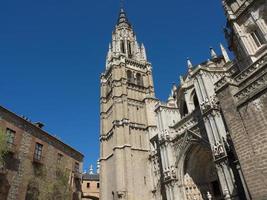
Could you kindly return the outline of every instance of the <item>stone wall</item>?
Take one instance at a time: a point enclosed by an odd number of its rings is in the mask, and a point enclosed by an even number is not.
[[[251,79],[248,75],[241,83],[232,81],[232,84],[228,83],[221,89],[217,92],[225,119],[241,166],[241,169],[244,175],[244,180],[252,199],[267,199],[267,125],[267,98],[266,89],[263,88],[266,87],[265,81],[260,84],[257,84],[259,88],[254,87],[246,92],[246,95],[238,99],[235,95],[243,88],[241,84],[249,84],[255,82],[255,80],[250,80],[260,75],[260,73],[255,72]],[[266,66],[261,67],[266,69]],[[237,102],[243,102],[241,104]]]
[[[71,187],[73,192],[77,192],[81,198],[81,186],[74,183],[78,178],[78,183],[81,184],[81,174],[83,155],[47,133],[30,122],[1,107],[0,108],[0,127],[4,132],[8,129],[14,130],[15,138],[12,147],[12,151],[10,150],[6,159],[6,163],[5,167],[6,171],[5,176],[10,186],[8,194],[7,200],[24,200],[30,183],[34,182],[40,193],[44,194],[48,191],[47,186],[53,184],[57,177],[57,172],[60,166],[64,170],[66,170],[70,185],[65,187]],[[43,144],[42,159],[37,162],[33,159],[35,150],[36,143]],[[79,162],[79,171],[75,173],[74,164]],[[63,158],[60,165],[58,160],[59,154],[63,156]]]

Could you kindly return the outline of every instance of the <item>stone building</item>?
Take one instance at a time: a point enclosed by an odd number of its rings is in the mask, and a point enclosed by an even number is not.
[[[99,166],[100,164],[98,162],[98,166],[96,174],[95,172],[94,174],[93,167],[91,164],[89,172],[83,174],[82,177],[82,200],[99,200],[100,181],[99,178]]]
[[[227,20],[225,34],[229,47],[236,57],[232,60],[228,56],[226,49],[220,44],[221,52],[218,56],[212,48],[210,50],[211,58],[194,66],[188,58],[187,63],[188,71],[185,75],[180,76],[179,85],[174,84],[167,102],[162,102],[155,98],[152,75],[152,66],[147,60],[144,44],[140,46],[124,11],[120,12],[119,19],[112,36],[112,43],[109,47],[105,72],[101,76],[101,148],[100,199],[105,200],[118,199],[133,200],[138,199],[153,200],[167,200],[238,199],[243,200],[248,199],[263,200],[267,199],[267,109],[267,96],[266,92],[267,82],[267,0],[222,0]]]
[[[4,156],[5,164],[1,166],[0,177],[0,200],[28,200],[37,199],[41,200],[46,198],[47,193],[51,193],[56,196],[63,194],[57,191],[64,190],[64,197],[60,196],[56,199],[67,199],[67,196],[74,200],[77,199],[81,199],[81,180],[83,156],[81,153],[69,146],[50,134],[43,130],[43,123],[32,123],[26,117],[21,117],[2,107],[0,107],[0,126],[1,134],[7,135],[7,147],[8,153]]]

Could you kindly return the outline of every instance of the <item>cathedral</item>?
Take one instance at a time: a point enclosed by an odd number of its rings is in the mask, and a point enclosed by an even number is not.
[[[179,84],[174,84],[170,91],[170,95],[165,103],[155,97],[151,63],[148,61],[144,44],[140,44],[123,8],[120,11],[118,20],[113,33],[106,60],[105,70],[101,75],[100,116],[101,120],[100,141],[100,200],[251,200],[267,200],[267,56],[267,0],[222,0],[227,22],[224,30],[229,49],[233,52],[235,58],[231,60],[224,45],[220,45],[221,50],[220,55],[210,48],[210,59],[194,66],[188,58],[187,62],[188,72],[180,77]]]

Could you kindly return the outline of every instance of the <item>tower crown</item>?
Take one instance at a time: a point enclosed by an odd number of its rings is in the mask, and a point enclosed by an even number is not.
[[[121,56],[138,61],[147,61],[146,52],[145,48],[143,44],[140,45],[137,41],[137,39],[132,26],[127,17],[125,10],[122,7],[120,10],[118,19],[114,30],[112,34],[112,42],[109,46],[106,63],[106,68],[109,68],[109,66],[112,60],[112,58]]]

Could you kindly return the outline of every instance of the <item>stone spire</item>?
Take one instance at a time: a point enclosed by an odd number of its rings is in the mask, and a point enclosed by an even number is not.
[[[222,44],[220,42],[220,45],[221,51],[226,63],[230,61],[230,59],[226,50]]]
[[[118,26],[123,26],[131,28],[131,24],[129,23],[125,10],[124,12],[124,8],[121,8],[120,11],[117,23]]]
[[[93,165],[90,165],[89,174],[94,174],[93,169]]]
[[[210,47],[210,52],[212,60],[213,59],[217,58],[217,54],[216,53],[212,47]]]
[[[107,70],[110,66],[110,60],[114,57],[122,56],[127,58],[132,59],[139,61],[147,61],[147,56],[145,48],[143,44],[141,46],[138,42],[132,26],[131,25],[128,19],[123,7],[121,7],[119,14],[119,16],[114,30],[112,33],[112,41],[107,54],[106,64],[106,68]]]

